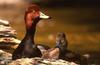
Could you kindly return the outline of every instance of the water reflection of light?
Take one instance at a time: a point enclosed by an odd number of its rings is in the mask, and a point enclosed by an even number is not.
[[[49,36],[48,34],[48,40],[53,41],[54,41],[54,35],[50,34]]]

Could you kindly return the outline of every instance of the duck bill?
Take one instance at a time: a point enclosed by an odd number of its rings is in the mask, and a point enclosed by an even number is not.
[[[49,19],[50,17],[41,12],[40,13],[40,18],[43,19]]]

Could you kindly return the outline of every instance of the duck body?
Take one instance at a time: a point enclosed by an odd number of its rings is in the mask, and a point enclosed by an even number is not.
[[[33,39],[34,38],[36,27],[37,22],[38,24],[39,19],[37,19],[33,22],[35,23],[32,23],[31,27],[29,28],[30,29],[26,28],[26,34],[24,38],[21,42],[16,50],[14,51],[12,59],[14,60],[15,59],[22,58],[25,57],[23,58],[27,57],[29,58],[36,57],[41,57],[42,56],[41,51],[37,48],[37,44],[36,46]]]
[[[67,42],[66,37],[64,33],[58,33],[56,37],[56,44],[55,48],[58,48],[59,50],[59,59],[61,59],[65,60],[64,57],[65,59],[65,55],[67,52],[68,40]]]
[[[31,44],[34,42],[32,41],[31,40],[26,38],[28,40],[23,42],[23,40],[15,51],[14,51],[12,59],[15,60],[16,59],[25,58],[29,57],[27,58],[37,57],[41,57],[42,53],[41,55],[41,51],[36,47],[38,46]]]
[[[24,19],[25,18],[26,29],[26,33],[25,36],[19,45],[13,53],[12,60],[14,60],[22,58],[27,58],[40,57],[42,56],[42,54],[40,50],[37,46],[34,41],[34,37],[36,29],[36,26],[37,24],[43,17],[45,18],[50,18],[48,16],[44,17],[45,16],[45,15],[41,14],[44,15],[42,16],[41,15],[40,13],[42,12],[39,11],[39,7],[36,5],[30,5],[26,10],[25,15]],[[41,19],[40,17],[40,16],[41,16]]]

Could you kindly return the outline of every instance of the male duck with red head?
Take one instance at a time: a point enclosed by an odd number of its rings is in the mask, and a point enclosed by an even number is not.
[[[42,56],[41,52],[39,48],[37,48],[37,44],[36,46],[34,42],[34,37],[36,29],[36,26],[38,22],[42,19],[49,19],[50,17],[46,15],[41,12],[39,6],[38,6],[34,4],[31,5],[26,9],[25,14],[25,18],[24,16],[26,27],[26,34],[24,38],[16,49],[13,53],[12,59],[14,60],[22,58],[28,58],[37,57],[41,57]]]

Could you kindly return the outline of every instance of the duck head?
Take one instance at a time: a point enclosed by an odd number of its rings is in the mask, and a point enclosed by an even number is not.
[[[65,49],[67,49],[68,43],[68,41],[67,41],[65,33],[61,32],[57,34],[56,39],[56,47],[60,48],[64,50]]]
[[[32,23],[35,24],[40,20],[43,19],[50,19],[50,16],[48,16],[42,13],[40,10],[39,6],[38,6],[34,4],[30,5],[29,5],[28,9],[27,7],[25,13],[25,18],[24,16],[25,20],[25,23],[30,26],[31,26]]]

